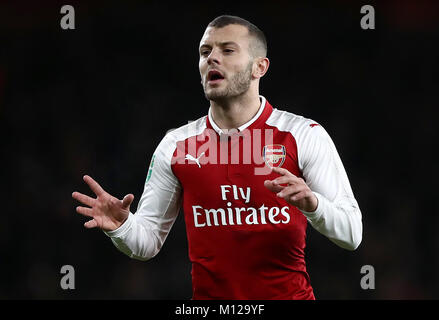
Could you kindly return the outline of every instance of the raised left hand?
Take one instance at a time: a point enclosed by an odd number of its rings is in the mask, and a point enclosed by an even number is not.
[[[296,176],[284,168],[273,167],[272,170],[282,176],[275,179],[264,181],[264,186],[278,196],[284,199],[290,204],[305,212],[313,212],[317,209],[318,203],[318,199],[308,186],[303,179]]]

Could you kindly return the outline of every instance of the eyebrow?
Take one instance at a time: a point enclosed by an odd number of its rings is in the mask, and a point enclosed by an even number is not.
[[[231,41],[224,41],[226,42],[221,42],[217,43],[220,47],[224,47],[230,45],[232,45],[238,47],[240,46],[235,42]],[[208,44],[202,44],[200,47],[200,51],[203,48],[211,48],[212,46]]]

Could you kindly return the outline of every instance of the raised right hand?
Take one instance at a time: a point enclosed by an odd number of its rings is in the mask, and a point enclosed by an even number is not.
[[[122,200],[117,199],[105,191],[103,189],[98,183],[86,174],[83,179],[88,185],[92,191],[96,194],[97,198],[93,198],[78,192],[73,192],[72,197],[83,204],[90,207],[77,206],[76,210],[78,213],[92,218],[93,219],[84,223],[85,228],[93,228],[98,227],[105,231],[113,231],[122,225],[128,217],[130,212],[130,206],[134,199],[134,195],[130,194],[126,195]]]

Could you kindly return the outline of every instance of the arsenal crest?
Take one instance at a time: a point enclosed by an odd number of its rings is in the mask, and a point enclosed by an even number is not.
[[[268,145],[264,146],[263,151],[263,158],[266,164],[270,167],[281,167],[283,164],[285,160],[286,154],[286,150],[285,146],[279,144],[276,144],[272,145]]]

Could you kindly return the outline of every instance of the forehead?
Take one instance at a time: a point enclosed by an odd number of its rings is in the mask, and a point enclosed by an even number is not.
[[[220,28],[211,27],[207,27],[201,39],[200,43],[200,47],[203,45],[212,45],[225,42],[234,42],[240,45],[245,45],[249,43],[248,29],[244,26],[233,24]]]

